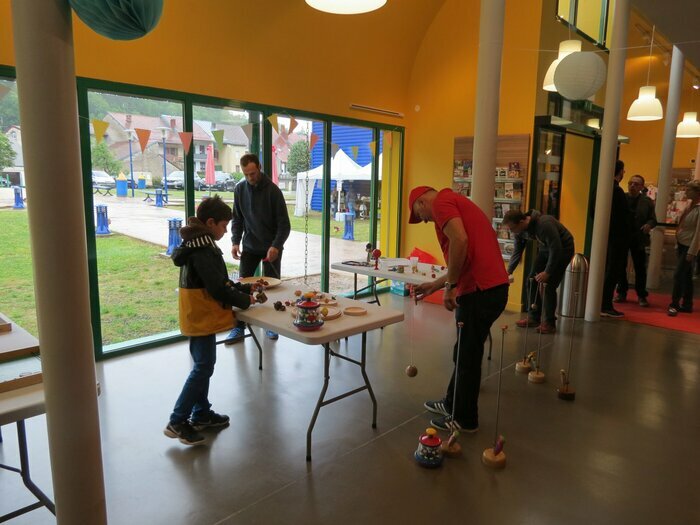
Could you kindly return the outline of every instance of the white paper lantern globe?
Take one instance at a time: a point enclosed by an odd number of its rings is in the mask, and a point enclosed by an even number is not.
[[[554,74],[554,83],[557,90],[564,98],[571,100],[585,100],[592,96],[600,89],[606,78],[606,64],[595,52],[579,52],[570,54],[563,58],[558,65]]]

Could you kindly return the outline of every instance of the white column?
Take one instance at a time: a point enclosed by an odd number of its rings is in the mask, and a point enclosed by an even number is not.
[[[671,179],[677,127],[682,87],[684,60],[683,52],[674,45],[670,70],[668,98],[666,107],[662,151],[660,163],[657,197],[655,207],[656,218],[660,222],[665,222]],[[648,271],[648,287],[654,289],[659,287],[660,281],[665,228],[657,227],[652,230],[651,235],[650,257]]]
[[[604,124],[602,128],[601,149],[597,185],[595,213],[585,315],[586,321],[598,321],[600,314],[606,258],[613,185],[614,168],[616,160],[620,112],[623,90],[629,11],[629,0],[617,0],[614,8],[612,39],[607,72],[607,82],[605,102]]]
[[[28,209],[38,324],[46,402],[48,437],[58,524],[107,524],[98,413],[89,296],[87,255],[79,138],[71,11],[67,0],[13,0],[12,9],[18,92],[23,140]]]
[[[496,164],[496,152],[498,135],[499,101],[505,6],[505,0],[482,0],[480,18],[475,121],[472,176],[473,181],[471,198],[490,219],[493,215],[493,209],[495,185],[494,175]]]

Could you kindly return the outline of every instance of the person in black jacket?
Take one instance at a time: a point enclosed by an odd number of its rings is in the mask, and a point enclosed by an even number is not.
[[[180,328],[183,335],[189,336],[189,349],[194,364],[177,400],[164,434],[188,445],[197,445],[204,442],[204,437],[198,431],[211,428],[222,428],[229,425],[229,417],[213,412],[208,398],[209,382],[214,370],[216,359],[216,346],[215,333],[233,328],[235,317],[232,308],[246,309],[255,302],[252,286],[234,283],[229,279],[222,253],[215,242],[223,238],[232,215],[231,208],[217,195],[202,201],[197,210],[197,216],[188,219],[188,223],[180,232],[184,242],[174,250],[172,257],[174,264],[180,268],[180,275],[178,295]]]
[[[635,275],[635,288],[640,306],[649,307],[648,292],[646,288],[647,273],[646,262],[646,248],[650,243],[649,233],[657,224],[654,202],[642,192],[645,186],[644,178],[640,175],[633,175],[628,182],[628,191],[626,195],[629,209],[632,220],[629,241],[629,251],[633,262]],[[625,302],[627,298],[627,292],[629,287],[626,270],[624,271],[617,286],[617,294],[613,302]]]
[[[536,282],[528,281],[528,285],[532,286],[528,297],[535,297],[535,307],[528,306],[528,318],[520,320],[515,324],[520,327],[538,326],[537,331],[544,334],[555,333],[556,326],[557,289],[564,276],[566,268],[574,255],[574,239],[570,232],[552,215],[543,215],[536,209],[524,214],[519,209],[506,212],[502,222],[515,236],[515,246],[509,262],[507,273],[512,275],[520,261],[522,254],[529,240],[537,240],[539,247],[533,270],[530,276]],[[545,283],[544,312],[542,298],[539,292],[539,283]]]
[[[258,157],[253,154],[246,154],[239,160],[246,180],[241,180],[234,189],[234,203],[232,229],[232,257],[240,262],[239,274],[241,278],[253,276],[259,264],[263,260],[263,275],[276,278],[281,278],[281,262],[283,247],[290,233],[291,227],[285,200],[281,190],[261,171]],[[234,343],[242,339],[244,332],[244,325],[238,324],[227,337],[228,343]],[[278,333],[266,330],[267,337],[274,340],[278,338]]]
[[[625,193],[620,184],[625,172],[623,161],[617,159],[615,168],[613,193],[612,197],[605,273],[601,307],[601,316],[608,317],[621,317],[625,315],[613,307],[613,298],[616,285],[621,280],[622,276],[626,271],[627,255],[629,244],[629,234],[631,227],[631,217]]]

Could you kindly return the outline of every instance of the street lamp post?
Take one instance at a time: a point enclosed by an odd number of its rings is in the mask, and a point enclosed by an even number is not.
[[[163,144],[163,186],[165,198],[166,203],[168,199],[167,172],[166,146],[166,140],[167,134],[170,128],[164,126],[157,128],[161,131]]]
[[[130,129],[128,131],[129,150],[130,166],[131,187],[132,191],[132,199],[135,195],[134,179],[133,170],[133,161],[132,148],[132,144],[134,137],[134,131]]]

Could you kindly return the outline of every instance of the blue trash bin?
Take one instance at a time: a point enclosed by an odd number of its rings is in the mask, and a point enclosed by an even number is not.
[[[137,188],[140,189],[146,189],[146,179],[144,178],[139,178]]]
[[[111,234],[109,228],[109,224],[107,210],[107,205],[97,205],[95,206],[97,218],[96,231],[95,230],[96,235],[107,235]]]
[[[178,218],[172,218],[168,220],[169,236],[168,247],[166,251],[166,255],[172,255],[174,249],[178,247],[181,243],[180,231],[182,224],[182,219]]]
[[[354,240],[354,213],[345,213],[344,220],[344,231],[343,240]]]
[[[127,186],[127,179],[125,178],[122,179],[123,175],[121,175],[116,181],[116,191],[117,197],[127,197],[128,193]]]
[[[158,188],[156,189],[155,190],[155,206],[158,207],[163,207],[163,190],[159,188]]]
[[[22,188],[19,186],[15,186],[13,187],[14,191],[14,200],[13,209],[24,209],[24,202],[22,192]]]

